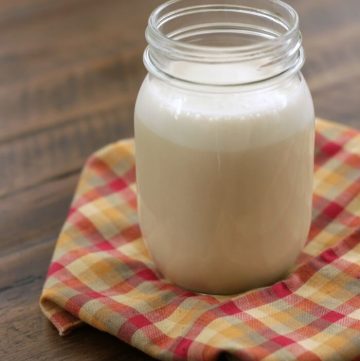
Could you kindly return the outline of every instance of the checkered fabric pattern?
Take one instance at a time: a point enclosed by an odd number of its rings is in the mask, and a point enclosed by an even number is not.
[[[133,141],[129,140],[110,145],[93,155],[86,164],[68,217],[58,240],[41,299],[41,309],[63,336],[83,322],[111,334],[156,358],[163,360],[218,360],[220,356],[231,355],[236,359],[248,361],[293,360],[305,361],[332,360],[360,360],[360,132],[346,127],[319,120],[317,124],[315,186],[313,220],[308,243],[294,271],[287,279],[268,287],[233,296],[214,296],[193,293],[175,286],[159,277],[142,241],[136,210],[136,196]]]

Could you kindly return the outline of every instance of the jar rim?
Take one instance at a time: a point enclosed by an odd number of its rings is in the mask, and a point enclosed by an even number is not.
[[[293,36],[297,32],[299,31],[299,18],[298,14],[293,7],[281,0],[264,0],[268,3],[271,3],[285,10],[290,16],[291,23],[288,23],[289,27],[286,32],[272,39],[266,39],[255,44],[223,47],[191,44],[180,40],[175,40],[165,34],[159,30],[159,23],[163,20],[160,14],[173,5],[185,3],[189,0],[169,0],[157,7],[150,15],[148,22],[147,35],[148,43],[157,42],[159,46],[160,42],[165,46],[176,46],[180,45],[184,50],[199,51],[203,50],[210,52],[214,51],[216,52],[220,50],[233,52],[242,51],[250,51],[260,49],[272,44],[285,41]],[[246,8],[252,9],[251,8],[240,4],[244,2],[243,0],[238,0],[239,4],[237,7],[245,9]],[[198,5],[197,8],[201,7],[205,8],[210,6],[204,3],[204,5]],[[265,15],[270,15],[264,10],[261,12]],[[229,7],[233,7],[237,5],[229,3]],[[226,3],[222,4],[217,4],[223,7],[227,5]],[[252,10],[257,9],[253,7]]]
[[[173,61],[181,61],[197,63],[226,63],[245,62],[259,60],[263,61],[262,67],[266,67],[270,64],[282,64],[273,68],[268,77],[272,78],[290,70],[297,71],[303,66],[304,59],[301,34],[299,28],[299,17],[294,8],[281,0],[226,0],[221,3],[216,0],[170,0],[157,7],[150,15],[146,32],[146,38],[149,45],[145,52],[145,64],[149,71],[160,73],[171,78],[177,78],[172,74],[166,72],[166,62]],[[198,33],[203,27],[205,35],[216,33],[222,26],[225,34],[242,34],[237,39],[247,32],[257,41],[251,44],[229,45],[225,44],[217,45],[205,45],[182,40],[195,29]],[[195,15],[200,19],[203,14],[210,16],[226,17],[224,22],[211,22],[199,24],[195,23],[185,26],[181,21]],[[250,24],[237,22],[237,16],[250,20]],[[165,31],[164,27],[171,27],[172,22],[175,23],[176,28],[169,33]],[[267,26],[251,24],[254,19],[259,22],[263,21]],[[234,17],[234,22],[227,22],[227,15]],[[270,28],[269,23],[277,29]],[[258,78],[253,82],[259,82]],[[249,30],[245,27],[250,25]]]

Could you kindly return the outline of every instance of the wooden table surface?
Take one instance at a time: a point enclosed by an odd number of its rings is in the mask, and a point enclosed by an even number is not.
[[[161,0],[52,0],[0,0],[0,246],[0,360],[83,360],[150,360],[146,356],[110,336],[86,327],[65,338],[60,338],[55,330],[41,315],[38,305],[38,299],[56,239],[65,218],[83,161],[95,150],[107,143],[133,134],[132,114],[137,91],[145,73],[142,63],[142,52],[145,46],[143,33],[150,10],[159,4]],[[317,115],[342,122],[360,128],[360,0],[324,0],[310,1],[290,0],[300,14],[307,60],[304,70],[314,97]]]

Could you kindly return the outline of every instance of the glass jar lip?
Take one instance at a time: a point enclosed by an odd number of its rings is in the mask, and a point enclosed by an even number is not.
[[[281,0],[225,0],[220,2],[216,0],[171,0],[157,7],[150,16],[146,34],[148,45],[144,53],[144,63],[149,72],[156,76],[165,80],[205,86],[245,86],[258,84],[278,78],[282,78],[298,72],[304,64],[304,52],[302,46],[302,37],[299,28],[299,18],[297,13],[292,7]],[[249,71],[223,73],[221,68],[228,64],[237,69],[249,69]],[[198,66],[216,76],[207,76],[204,71],[197,72]],[[216,44],[212,46],[212,39],[216,39],[217,34],[224,34],[223,38],[219,37]],[[249,45],[249,39],[255,41]],[[201,42],[195,45],[193,41]],[[226,39],[232,39],[229,43]]]
[[[213,46],[192,44],[181,40],[171,38],[158,29],[164,19],[160,16],[166,9],[175,4],[187,3],[187,0],[169,0],[157,7],[150,15],[146,32],[146,39],[150,46],[160,49],[175,49],[190,55],[194,53],[206,55],[215,55],[220,51],[228,56],[232,54],[242,55],[252,54],[260,50],[263,52],[267,49],[272,49],[278,45],[281,46],[284,42],[288,41],[296,35],[299,31],[299,16],[293,7],[281,0],[266,0],[267,4],[271,3],[284,9],[290,16],[289,28],[282,34],[270,39],[266,39],[250,45],[226,46]],[[274,16],[265,10],[261,10],[242,5],[240,0],[239,5],[231,4],[213,4],[213,6],[229,7],[233,9],[238,8],[243,10],[247,9],[249,13],[257,11],[261,13],[265,16]],[[204,8],[204,12],[211,7],[211,4],[197,5],[196,9]],[[191,9],[193,7],[184,7],[179,10]],[[176,11],[171,14],[176,16]]]

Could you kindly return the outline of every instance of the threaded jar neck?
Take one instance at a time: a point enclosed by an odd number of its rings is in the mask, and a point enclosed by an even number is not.
[[[304,56],[298,16],[295,10],[285,3],[279,0],[173,0],[165,3],[159,7],[151,14],[146,32],[146,38],[149,44],[144,55],[144,61],[149,72],[160,78],[174,79],[179,81],[203,85],[218,86],[246,85],[265,81],[282,75],[300,71],[304,61]]]

